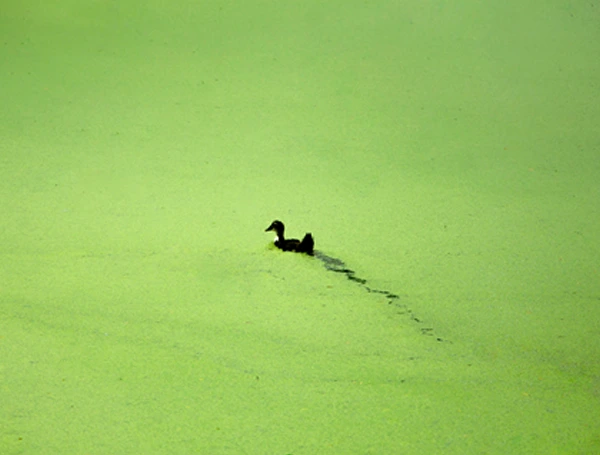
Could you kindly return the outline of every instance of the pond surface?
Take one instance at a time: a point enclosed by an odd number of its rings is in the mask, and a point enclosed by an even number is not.
[[[600,248],[598,129],[600,122],[598,4],[504,2],[500,5],[408,2],[379,6],[361,2],[279,4],[260,2],[212,2],[209,7],[190,2],[60,2],[9,2],[0,20],[0,100],[0,233],[0,452],[4,454],[158,453],[245,454],[599,453],[600,449],[600,344]],[[264,230],[274,218],[284,220],[289,237],[315,236],[317,255],[282,253]]]

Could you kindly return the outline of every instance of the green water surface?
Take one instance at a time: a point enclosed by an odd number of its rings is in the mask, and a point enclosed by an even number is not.
[[[560,1],[448,2],[279,1],[3,1],[0,19],[0,454],[600,454],[600,54],[600,3]],[[318,251],[343,261],[366,285],[326,269],[318,258],[277,251],[264,229],[278,217],[295,237],[312,231]]]

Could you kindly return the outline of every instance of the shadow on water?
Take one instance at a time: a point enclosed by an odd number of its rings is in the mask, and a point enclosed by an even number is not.
[[[356,275],[355,271],[351,269],[341,260],[327,255],[320,251],[314,250],[313,256],[322,262],[326,270],[345,275],[351,281],[355,283],[369,293],[382,294],[387,300],[389,305],[392,305],[399,309],[401,314],[408,314],[411,320],[419,324],[424,322],[416,316],[408,306],[400,302],[400,296],[390,291],[382,289],[377,289],[369,285],[367,280]],[[449,341],[435,336],[433,328],[429,327],[422,327],[420,330],[423,335],[431,336],[441,343]]]

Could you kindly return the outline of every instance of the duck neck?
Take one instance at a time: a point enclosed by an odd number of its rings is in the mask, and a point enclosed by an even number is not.
[[[275,242],[278,243],[283,243],[284,241],[284,230],[282,229],[277,229],[276,232],[276,237]]]

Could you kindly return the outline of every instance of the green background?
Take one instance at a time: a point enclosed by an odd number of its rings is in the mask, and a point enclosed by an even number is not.
[[[598,454],[600,446],[600,3],[565,1],[312,1],[20,1],[4,1],[0,9],[0,448],[2,454],[484,454]],[[264,230],[274,218],[283,219],[291,236],[313,233],[318,251],[345,261],[371,287],[399,294],[398,306],[327,269],[316,258],[278,252]]]

